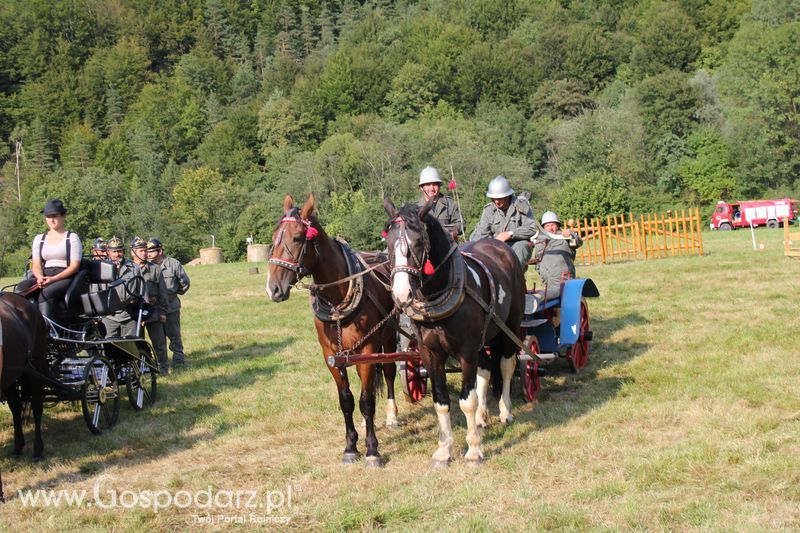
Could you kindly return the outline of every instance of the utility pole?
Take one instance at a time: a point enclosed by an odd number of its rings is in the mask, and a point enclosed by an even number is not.
[[[22,140],[18,138],[15,142],[15,155],[16,159],[15,166],[15,175],[17,183],[18,193],[18,202],[21,202],[21,181],[20,160],[22,152]]]

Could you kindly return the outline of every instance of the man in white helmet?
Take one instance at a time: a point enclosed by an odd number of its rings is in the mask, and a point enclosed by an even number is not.
[[[582,239],[568,228],[561,229],[561,223],[554,211],[548,211],[543,214],[541,222],[544,229],[549,233],[556,235],[560,234],[567,239],[547,239],[537,244],[535,249],[536,267],[545,287],[545,294],[547,299],[560,297],[561,284],[566,280],[576,278],[574,262],[576,251],[582,244]]]
[[[535,233],[535,221],[533,211],[528,200],[524,197],[515,195],[514,191],[504,176],[497,176],[489,184],[486,195],[492,201],[485,206],[480,221],[470,236],[470,240],[474,241],[487,238],[494,238],[507,243],[513,250],[525,270],[527,270],[527,263],[531,256],[532,250],[529,240]]]
[[[420,199],[418,203],[420,207],[426,204],[429,200],[434,199],[435,203],[430,212],[451,235],[457,240],[458,235],[463,234],[463,222],[459,208],[456,202],[450,198],[441,194],[441,187],[443,183],[436,168],[429,166],[420,171],[419,186],[421,193]]]

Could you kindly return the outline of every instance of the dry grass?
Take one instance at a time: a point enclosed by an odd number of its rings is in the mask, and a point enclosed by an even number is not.
[[[45,412],[46,463],[37,464],[4,456],[0,462],[9,502],[0,509],[1,522],[9,529],[181,530],[196,525],[194,516],[209,514],[204,508],[99,509],[95,507],[24,507],[16,491],[30,489],[86,489],[90,494],[99,479],[103,491],[206,491],[256,490],[262,503],[270,492],[293,490],[292,509],[214,509],[210,515],[288,517],[291,527],[304,530],[381,529],[516,530],[520,528],[582,530],[800,529],[800,399],[797,385],[800,369],[792,329],[799,311],[800,263],[781,257],[781,231],[760,230],[757,236],[768,244],[765,252],[753,253],[748,233],[706,234],[707,256],[579,269],[581,276],[593,277],[603,296],[590,302],[595,340],[589,365],[577,376],[561,374],[544,379],[544,391],[537,405],[525,404],[515,394],[514,423],[504,428],[497,421],[483,434],[487,461],[477,470],[457,461],[446,471],[429,470],[429,458],[435,447],[436,425],[429,399],[412,406],[400,400],[402,427],[378,432],[386,467],[377,471],[339,464],[344,435],[335,390],[314,338],[306,294],[299,294],[283,305],[268,303],[263,293],[263,276],[247,276],[247,264],[191,268],[193,288],[185,299],[184,318],[190,369],[160,380],[160,402],[149,411],[138,413],[123,405],[119,423],[110,433],[91,437],[77,409],[67,404]],[[453,417],[459,454],[465,452],[465,423],[457,408]],[[3,410],[0,446],[11,449],[10,415]]]

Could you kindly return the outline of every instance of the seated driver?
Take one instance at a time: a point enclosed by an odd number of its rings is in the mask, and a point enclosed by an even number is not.
[[[533,211],[527,199],[523,197],[517,197],[506,178],[502,176],[496,176],[489,184],[486,195],[492,201],[485,206],[480,220],[470,237],[470,241],[475,241],[487,238],[494,238],[507,243],[511,248],[526,272],[532,250],[529,240],[535,234],[535,221]]]
[[[574,262],[576,251],[582,244],[581,238],[568,228],[561,229],[561,223],[554,211],[548,211],[543,214],[541,222],[544,230],[551,234],[564,236],[568,239],[546,239],[536,244],[535,250],[536,268],[545,286],[545,296],[548,300],[559,297],[562,283],[568,279],[572,279],[576,277]]]

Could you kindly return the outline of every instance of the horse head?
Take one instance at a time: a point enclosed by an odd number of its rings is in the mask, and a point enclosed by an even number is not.
[[[412,203],[406,204],[398,211],[390,199],[384,199],[384,208],[389,216],[385,230],[391,269],[393,299],[401,307],[407,307],[412,301],[412,293],[421,287],[424,276],[433,274],[433,268],[430,261],[431,241],[431,222],[427,216],[433,205],[431,200],[421,208]]]
[[[313,216],[315,204],[314,197],[311,193],[301,209],[295,207],[292,197],[288,195],[284,198],[283,210],[284,214],[272,236],[272,245],[266,287],[267,294],[274,302],[281,302],[287,300],[291,289],[301,278],[310,274],[318,259],[316,240],[320,233],[318,223]]]

